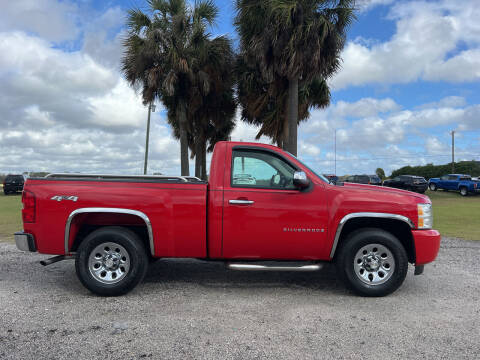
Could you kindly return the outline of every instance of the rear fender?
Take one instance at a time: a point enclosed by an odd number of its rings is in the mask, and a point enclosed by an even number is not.
[[[75,220],[79,219],[81,215],[96,214],[123,215],[127,215],[131,220],[129,225],[145,224],[147,229],[149,246],[151,255],[154,256],[155,253],[152,226],[150,221],[147,215],[137,210],[118,208],[80,208],[71,212],[66,223],[64,240],[65,244],[65,254],[69,254],[72,246],[81,224],[82,223]],[[111,220],[104,225],[114,225]],[[125,224],[124,219],[122,222],[117,224],[118,225]]]

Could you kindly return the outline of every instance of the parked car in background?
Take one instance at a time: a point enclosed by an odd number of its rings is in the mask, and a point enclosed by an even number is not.
[[[466,196],[470,193],[478,193],[480,190],[480,181],[472,179],[470,175],[460,174],[449,174],[443,176],[439,178],[431,178],[429,181],[429,186],[430,190],[435,191],[438,189],[447,190],[459,191],[462,196]]]
[[[323,174],[324,177],[328,179],[331,183],[336,184],[339,180],[338,176],[337,176],[333,174]]]
[[[8,175],[7,175],[3,183],[3,190],[5,195],[6,195],[10,193],[14,193],[23,191],[23,190],[25,179],[24,175],[18,175],[10,174]]]
[[[345,182],[356,183],[362,184],[377,185],[381,186],[382,185],[382,181],[379,176],[375,175],[351,175],[353,176],[348,176],[345,180]]]
[[[423,194],[427,190],[428,186],[428,182],[423,177],[411,175],[401,175],[391,179],[383,181],[383,186],[386,186],[401,189],[417,192]]]

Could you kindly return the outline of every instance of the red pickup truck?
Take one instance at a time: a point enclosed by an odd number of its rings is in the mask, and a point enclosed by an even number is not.
[[[423,266],[436,258],[440,244],[440,233],[432,228],[431,199],[417,193],[382,187],[349,183],[331,183],[290,154],[274,146],[254,143],[218,142],[215,147],[211,163],[209,183],[181,176],[135,176],[52,174],[44,178],[28,178],[22,196],[24,230],[15,234],[16,246],[21,250],[58,255],[43,262],[43,266],[67,258],[75,258],[76,273],[84,286],[96,294],[108,296],[124,294],[134,288],[144,277],[150,261],[155,258],[192,258],[225,262],[230,269],[241,270],[307,271],[319,270],[325,262],[336,262],[338,275],[350,289],[363,296],[384,296],[396,290],[405,279],[409,263],[415,264],[415,274],[423,273]]]

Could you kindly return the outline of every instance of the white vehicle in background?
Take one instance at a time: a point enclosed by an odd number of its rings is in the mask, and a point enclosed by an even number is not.
[[[249,174],[238,174],[233,177],[233,184],[238,185],[256,185],[256,179]]]

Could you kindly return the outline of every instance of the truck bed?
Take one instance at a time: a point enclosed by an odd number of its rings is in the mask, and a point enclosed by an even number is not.
[[[107,223],[111,225],[127,224],[133,227],[145,228],[152,246],[151,253],[157,257],[206,257],[206,217],[207,183],[192,178],[163,176],[134,176],[100,175],[56,174],[43,178],[31,178],[27,180],[26,190],[31,189],[36,198],[36,214],[37,218],[35,223],[25,223],[24,230],[30,232],[37,238],[48,238],[52,240],[38,243],[38,251],[42,253],[57,254],[65,254],[67,249],[75,248],[74,238],[83,229],[76,224],[81,222],[83,227]],[[124,214],[109,214],[110,209],[125,209]],[[83,208],[97,209],[92,213],[82,213]],[[65,229],[68,223],[70,230]]]

